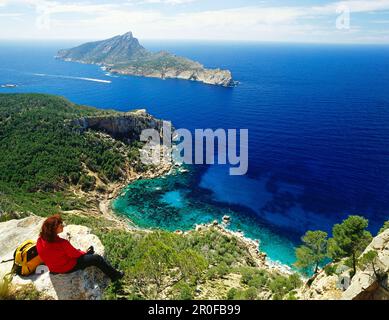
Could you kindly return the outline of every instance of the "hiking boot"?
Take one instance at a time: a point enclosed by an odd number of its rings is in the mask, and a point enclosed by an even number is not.
[[[123,274],[125,273],[121,271],[117,271],[117,273],[110,279],[113,281],[117,281],[123,278],[125,274]]]

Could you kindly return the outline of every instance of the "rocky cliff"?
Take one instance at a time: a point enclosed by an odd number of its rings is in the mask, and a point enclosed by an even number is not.
[[[196,68],[185,70],[180,69],[173,66],[167,67],[163,69],[154,69],[131,66],[128,66],[119,68],[115,67],[111,67],[107,68],[110,72],[118,74],[140,76],[164,79],[178,79],[196,81],[201,82],[206,84],[223,86],[228,87],[235,85],[233,84],[231,72],[227,70],[213,69],[213,70],[201,68]]]
[[[315,277],[310,286],[306,286],[300,291],[300,299],[317,300],[389,300],[389,285],[388,281],[389,273],[389,228],[383,232],[377,235],[372,241],[361,256],[370,251],[374,251],[378,254],[374,262],[375,272],[372,264],[364,269],[357,268],[357,272],[351,280],[349,274],[351,269],[341,263],[337,263],[335,274],[329,275],[323,270]],[[377,280],[377,274],[381,277]]]
[[[130,143],[134,141],[139,141],[140,135],[144,129],[154,129],[161,132],[163,125],[163,120],[156,119],[150,115],[144,110],[138,110],[133,112],[121,113],[117,113],[110,115],[84,117],[77,119],[71,121],[71,124],[77,127],[82,131],[89,129],[105,132],[114,138]]]
[[[63,60],[84,63],[101,65],[105,69],[113,73],[138,76],[151,77],[165,79],[172,78],[196,81],[208,84],[228,87],[234,85],[230,70],[211,69],[207,69],[198,62],[163,51],[155,53],[147,51],[144,47],[140,45],[138,39],[134,38],[131,31],[123,35],[114,37],[106,40],[88,43],[82,45],[71,49],[64,50],[60,50],[56,57]]]
[[[40,266],[37,270],[36,274],[26,277],[13,276],[12,285],[18,287],[24,286],[32,284],[39,292],[52,299],[59,300],[91,300],[102,299],[103,290],[108,284],[108,278],[99,270],[94,267],[92,267],[69,274],[55,275],[50,274],[45,266]],[[15,248],[25,240],[36,240],[39,234],[44,219],[36,216],[31,216],[21,220],[11,220],[0,224],[0,261],[12,258]],[[71,225],[64,227],[64,231],[60,236],[70,241],[74,247],[85,250],[93,244],[96,254],[104,255],[104,248],[98,237],[92,234],[90,229],[82,226]],[[12,266],[12,262],[0,264],[0,278],[11,270]]]
[[[372,264],[363,270],[359,269],[353,278],[350,285],[342,295],[342,299],[347,300],[389,300],[389,228],[373,239],[373,240],[369,246],[365,249],[364,254],[370,251],[374,251],[378,253],[374,263],[375,273]],[[379,279],[376,278],[378,274]]]

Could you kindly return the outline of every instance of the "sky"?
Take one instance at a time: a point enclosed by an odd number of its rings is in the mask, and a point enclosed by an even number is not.
[[[0,0],[0,39],[15,40],[32,40],[77,39],[90,40],[103,39],[131,31],[138,39],[161,39],[257,41],[325,43],[368,43],[389,44],[389,0],[347,0],[343,1],[325,0],[175,0],[73,0]]]

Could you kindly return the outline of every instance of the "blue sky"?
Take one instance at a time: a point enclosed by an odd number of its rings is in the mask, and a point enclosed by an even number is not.
[[[191,39],[298,42],[349,43],[389,43],[389,0],[347,0],[343,1],[329,0],[163,0],[97,0],[93,1],[83,0],[0,0],[0,39],[101,39],[131,31],[140,39]]]

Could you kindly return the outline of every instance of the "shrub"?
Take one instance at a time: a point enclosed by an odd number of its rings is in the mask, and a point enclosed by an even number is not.
[[[175,296],[176,299],[179,300],[192,300],[194,295],[194,287],[186,283],[181,282],[177,285],[176,285],[175,289],[177,292]]]
[[[247,285],[251,287],[254,287],[259,289],[265,287],[269,281],[269,277],[268,273],[264,270],[259,270],[256,268],[248,267],[244,267],[246,268],[241,268],[240,271],[242,275],[241,282],[243,285]]]
[[[336,264],[331,263],[327,265],[324,268],[324,270],[327,276],[330,276],[336,274],[337,266]]]
[[[222,278],[225,277],[231,270],[224,261],[216,266],[213,267],[207,270],[207,278],[210,279]]]
[[[229,300],[234,300],[236,295],[237,295],[238,290],[235,288],[231,288],[227,293],[227,295],[226,299]]]
[[[80,185],[81,185],[81,189],[84,191],[89,191],[93,190],[95,186],[96,178],[92,176],[86,175],[82,175],[79,181]]]
[[[387,229],[389,229],[389,220],[387,221],[386,221],[381,229],[380,228],[379,234],[383,232]]]
[[[290,293],[292,290],[296,289],[302,285],[302,282],[298,274],[293,274],[288,277],[278,275],[274,277],[274,279],[270,282],[269,287],[272,292],[274,301],[275,300],[282,300],[286,294]]]
[[[181,236],[167,232],[157,231],[152,233],[140,234],[131,234],[121,231],[113,231],[109,233],[101,233],[101,239],[105,247],[110,261],[115,265],[119,265],[121,269],[125,271],[126,275],[126,279],[134,289],[134,292],[148,299],[161,297],[162,292],[167,288],[172,287],[178,288],[178,294],[176,290],[176,297],[182,299],[193,294],[193,287],[207,266],[207,262],[200,252],[189,248],[185,238]]]
[[[10,277],[6,275],[1,279],[0,280],[0,300],[8,300],[10,297],[10,281],[11,281]]]
[[[258,292],[256,288],[250,287],[250,288],[243,292],[243,296],[245,300],[256,300],[258,296]]]

